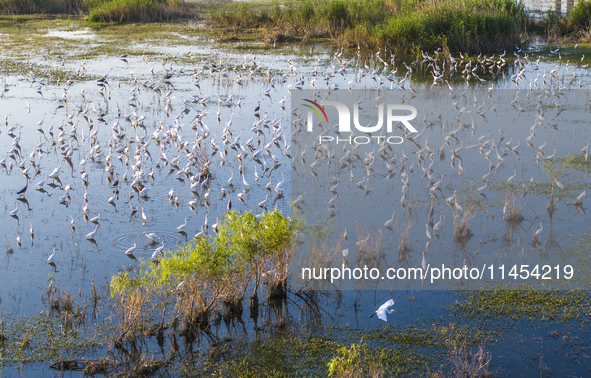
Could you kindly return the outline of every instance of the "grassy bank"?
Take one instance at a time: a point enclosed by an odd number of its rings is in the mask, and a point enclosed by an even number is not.
[[[113,0],[107,1],[99,0],[91,1],[88,17],[88,21],[101,22],[111,22],[109,21],[121,22],[125,21],[130,22],[178,19],[196,17],[196,9],[182,0]]]
[[[236,32],[250,32],[262,34],[267,42],[320,37],[329,37],[346,46],[386,47],[399,50],[430,49],[446,46],[452,50],[471,52],[492,51],[514,47],[525,27],[527,19],[523,3],[513,0],[447,0],[443,1],[427,0],[404,0],[400,1],[386,0],[329,0],[315,1],[305,0],[300,2],[283,5],[276,4],[230,4],[222,8],[211,11],[208,18],[212,26]]]
[[[41,13],[77,13],[83,11],[85,8],[85,0],[0,0],[0,13],[5,14],[18,14]]]
[[[6,15],[41,13],[48,14],[73,14],[82,16],[93,22],[120,22],[157,21],[188,18],[193,18],[197,16],[197,7],[193,4],[187,3],[183,0],[0,0],[0,13]]]

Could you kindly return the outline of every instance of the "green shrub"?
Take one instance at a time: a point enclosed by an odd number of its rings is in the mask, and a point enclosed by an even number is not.
[[[88,17],[88,21],[99,22],[113,22],[159,21],[174,18],[182,18],[192,14],[189,9],[182,0],[110,0],[106,1],[96,0],[90,0],[92,5]]]
[[[388,22],[378,28],[376,35],[380,40],[384,40],[398,47],[414,44],[422,49],[431,49],[447,45],[451,50],[476,51],[498,50],[505,45],[511,46],[517,39],[527,18],[524,5],[511,0],[447,0],[447,1],[408,1],[399,17],[389,18]],[[414,2],[418,9],[412,12],[405,10]]]
[[[571,11],[568,17],[568,21],[569,25],[576,30],[584,30],[588,28],[591,24],[591,1],[583,0],[578,3]]]

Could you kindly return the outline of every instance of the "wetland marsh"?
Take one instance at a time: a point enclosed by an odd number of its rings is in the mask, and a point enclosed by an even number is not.
[[[326,37],[302,41],[270,41],[258,35],[211,31],[203,22],[101,24],[69,18],[25,15],[1,17],[2,81],[0,144],[0,237],[5,247],[0,254],[0,377],[35,376],[315,376],[587,376],[589,372],[589,233],[584,192],[591,189],[588,154],[589,72],[590,47],[529,41],[503,54],[463,54],[445,49],[396,55],[390,50],[342,48]],[[311,251],[322,252],[324,264],[420,267],[422,262],[477,266],[483,263],[569,263],[577,269],[575,287],[532,290],[531,282],[490,282],[486,291],[450,290],[471,287],[457,281],[437,290],[419,282],[349,283],[314,290],[294,278],[295,266]],[[304,110],[294,99],[358,92],[416,106],[418,135],[406,134],[403,145],[318,145],[302,136]],[[396,303],[387,323],[369,315],[391,297]],[[375,122],[375,117],[363,115],[363,125]]]

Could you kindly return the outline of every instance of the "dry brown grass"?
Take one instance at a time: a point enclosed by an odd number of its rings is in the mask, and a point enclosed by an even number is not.
[[[366,266],[369,268],[379,268],[381,260],[384,256],[381,246],[382,238],[382,230],[370,231],[363,229],[359,223],[357,227],[358,240],[357,261],[358,266]]]
[[[297,272],[300,267],[308,267],[317,269],[323,269],[330,266],[334,263],[336,256],[342,253],[343,239],[339,239],[334,243],[329,242],[330,238],[322,238],[312,235],[306,238],[305,242],[309,251],[305,259],[297,262],[299,266],[295,269]],[[300,276],[295,276],[291,282],[292,286],[312,290],[333,289],[329,281],[319,280],[313,280],[309,282],[302,282]],[[291,256],[301,256],[299,248],[298,242],[294,237],[294,244],[291,249]],[[283,273],[289,274],[289,271]],[[347,263],[344,259],[343,263]],[[269,289],[272,286],[268,285]]]
[[[468,210],[467,210],[462,213],[458,212],[459,211],[454,212],[454,240],[459,243],[466,243],[474,235],[467,223],[474,217],[474,213]]]
[[[492,374],[488,370],[492,357],[489,352],[485,352],[483,346],[479,346],[478,350],[475,354],[471,348],[467,348],[465,345],[457,349],[452,350],[450,357],[453,366],[452,377],[459,378],[463,378],[468,377],[472,378],[481,377],[492,377]]]
[[[507,223],[518,224],[522,222],[524,218],[521,214],[521,210],[516,203],[516,199],[515,195],[509,194],[504,197],[506,206],[506,210],[503,218]]]
[[[398,244],[399,262],[409,262],[412,258],[412,250],[410,245],[407,241],[407,239],[410,234],[412,228],[414,224],[409,217],[409,221],[405,229],[401,233],[399,230],[399,240]]]
[[[147,295],[143,290],[136,290],[135,292],[129,293],[129,295],[120,297],[114,304],[114,307],[118,313],[119,321],[119,334],[115,343],[116,346],[121,346],[127,335],[128,336],[133,339],[137,330],[145,327],[147,320],[144,314],[146,304],[150,301],[149,295]]]

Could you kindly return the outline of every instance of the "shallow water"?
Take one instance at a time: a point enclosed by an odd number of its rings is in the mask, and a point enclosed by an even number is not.
[[[401,130],[393,130],[401,144],[376,143],[363,133],[354,137],[357,143],[350,143],[346,133],[342,133],[340,143],[324,126],[316,133],[305,133],[300,122],[293,125],[299,129],[292,148],[296,157],[292,174],[294,199],[303,194],[302,212],[313,218],[330,219],[336,230],[333,238],[337,241],[346,228],[349,236],[339,248],[348,250],[344,265],[352,268],[377,267],[381,272],[377,279],[345,280],[335,283],[338,287],[351,289],[373,284],[382,289],[453,289],[496,288],[521,284],[560,289],[576,288],[587,289],[588,267],[578,265],[579,257],[573,244],[587,232],[585,208],[572,205],[580,194],[591,187],[587,168],[580,171],[568,167],[551,171],[545,166],[568,156],[579,156],[590,136],[585,127],[589,94],[587,90],[565,91],[557,97],[548,92],[477,89],[456,92],[440,86],[419,91],[406,101],[400,93],[382,93],[386,104],[410,104],[416,107],[420,137],[404,140]],[[545,273],[558,265],[564,274],[547,280],[507,279],[514,264],[546,266]],[[420,267],[423,260],[436,270],[424,269],[431,273],[424,280],[387,279],[385,269]],[[318,93],[315,98],[351,104],[368,97],[359,92],[334,94]],[[449,268],[470,267],[472,278],[436,280],[444,265]],[[320,148],[324,144],[334,157],[310,156],[305,166],[299,157],[314,144]],[[453,230],[464,218],[473,235],[466,240],[457,238]],[[522,222],[507,222],[505,204],[521,209]],[[315,96],[311,90],[292,95],[294,107]],[[553,190],[557,210],[550,217],[546,208]],[[409,250],[399,250],[400,235],[405,235]],[[549,119],[536,125],[534,137],[530,137],[530,128],[539,118]],[[339,249],[331,267],[342,267]],[[372,123],[372,118],[368,114],[359,121],[364,125]],[[327,106],[328,119],[337,120],[335,112]],[[565,110],[560,112],[553,109],[557,100]],[[381,255],[379,265],[366,263]],[[317,143],[320,130],[325,134],[322,144]],[[533,232],[541,228],[540,234],[533,241]],[[395,213],[390,227],[383,226]],[[359,107],[371,109],[366,100]],[[459,209],[454,208],[455,192]],[[381,247],[376,249],[376,240],[381,240]],[[295,279],[299,271],[297,267],[293,273]],[[546,108],[545,118],[539,112]]]
[[[149,259],[160,243],[152,243],[143,233],[156,232],[169,250],[191,238],[201,229],[206,213],[210,227],[225,212],[229,197],[235,210],[262,213],[259,203],[269,196],[267,206],[289,214],[293,176],[291,159],[284,152],[291,143],[290,94],[303,73],[305,89],[311,89],[312,74],[317,65],[317,88],[325,88],[324,74],[335,75],[327,82],[345,92],[350,84],[353,89],[374,89],[377,83],[369,74],[358,80],[354,61],[343,74],[335,74],[333,50],[320,45],[310,56],[309,48],[285,46],[276,50],[242,51],[233,44],[217,46],[180,36],[178,45],[170,43],[164,48],[146,44],[135,47],[140,51],[156,50],[159,56],[86,59],[82,78],[71,74],[82,66],[79,60],[48,59],[30,54],[25,60],[66,72],[74,79],[66,88],[52,80],[36,91],[39,82],[26,75],[7,75],[2,79],[8,85],[0,100],[0,117],[4,112],[8,120],[0,135],[0,158],[9,151],[17,134],[22,152],[0,169],[0,227],[7,252],[0,253],[0,306],[5,315],[30,314],[40,311],[40,299],[51,273],[59,286],[89,296],[92,277],[102,288],[116,272],[131,269],[138,263],[123,253],[136,243],[135,257]],[[132,169],[125,165],[126,156],[115,147],[112,126],[117,120],[125,134],[121,141],[128,144],[131,163],[140,137],[147,141],[160,125],[174,125],[190,150],[197,137],[203,137],[202,148],[210,156],[212,138],[222,148],[222,130],[231,119],[231,133],[223,166],[220,151],[211,157],[211,178],[208,185],[197,187],[198,196],[190,191],[190,177],[199,171],[192,166],[190,175],[176,175],[187,163],[186,151],[170,140],[162,144],[169,161],[179,155],[179,169],[173,169],[160,158],[163,151],[153,140],[147,143],[143,182],[150,188],[149,197],[141,198],[138,192],[130,188]],[[400,306],[389,322],[397,326],[430,322],[435,318],[450,319],[446,307],[457,299],[454,293],[427,291],[408,291],[404,286],[395,291],[362,292],[358,311],[351,304],[354,293],[345,291],[344,309],[333,317],[333,324],[365,328],[380,327],[383,323],[368,317],[376,306],[392,296]],[[546,364],[556,373],[569,371],[571,359],[564,359],[555,351],[561,344],[544,334],[544,350],[529,338],[538,330],[523,328],[523,342],[517,336],[493,345],[497,365],[520,376],[538,376],[538,366],[523,364],[530,355],[544,352]],[[462,262],[466,256],[454,254],[452,236],[452,212],[444,202],[457,185],[467,192],[482,185],[478,178],[489,169],[475,148],[462,154],[466,175],[453,177],[437,200],[437,214],[445,214],[440,240],[429,248],[428,260]],[[544,87],[542,75],[556,69],[560,87],[587,90],[590,81],[588,71],[579,60],[585,50],[569,51],[572,63],[566,68],[566,54],[560,64],[544,45],[529,53],[531,63],[540,55],[554,60],[540,62],[538,70],[530,63],[520,84],[524,98],[532,86],[531,102],[534,98],[535,86]],[[505,232],[499,192],[492,191],[485,203],[490,212],[481,212],[469,223],[475,235],[462,250],[476,262],[478,253],[488,253],[502,247],[500,239]],[[543,212],[549,197],[537,192],[526,197],[536,214],[528,213],[515,238],[524,240],[513,245],[509,262],[517,261],[523,247],[530,257],[551,259],[554,250],[544,231],[542,246],[531,247],[531,235]],[[407,264],[419,267],[426,240],[423,232],[431,196],[417,164],[410,173],[411,160],[406,165],[416,198],[413,229],[408,238],[415,251]],[[584,126],[565,122],[556,133],[547,121],[536,134],[537,146],[547,140],[546,155],[559,148],[556,158],[579,151],[591,136]],[[560,201],[552,227],[558,246],[565,249],[585,231],[586,216],[564,202],[573,200],[571,192]],[[449,104],[451,93],[444,82],[433,87],[431,73],[424,68],[414,73],[401,90],[387,79],[391,69],[379,72],[384,89],[411,98],[409,83],[421,95]],[[515,169],[520,171],[518,179],[548,182],[548,177],[533,163],[529,150],[522,141],[519,159],[510,155],[495,176],[502,183]],[[90,148],[90,123],[103,152],[87,162],[88,186],[88,218],[100,215],[100,227],[92,243],[85,236],[96,228],[83,214],[85,188],[82,184],[80,162]],[[392,214],[379,198],[379,184],[367,198],[361,223],[370,225],[375,218],[378,229]],[[62,124],[64,141],[72,146],[71,167],[65,161],[54,188],[46,184],[44,193],[34,187],[64,160],[58,148]],[[483,73],[486,82],[470,81],[465,89],[460,74],[449,78],[458,98],[464,89],[469,100],[475,93],[480,101],[493,81]],[[32,173],[24,204],[16,193],[27,181],[18,165],[24,160],[26,169],[38,143],[45,143],[33,157],[41,174]],[[510,64],[494,85],[502,90],[497,101],[516,93],[511,78],[518,70]],[[498,131],[477,117],[478,129],[476,133],[460,132],[466,147],[490,131],[498,141]],[[69,31],[53,30],[47,36],[62,39],[88,39],[100,44],[89,30]],[[114,194],[104,164],[109,154],[113,170],[120,178],[119,196],[111,206],[106,200]],[[567,188],[571,181],[589,188],[589,175],[579,172],[560,179]],[[262,136],[253,138],[252,149],[245,145],[255,121],[268,119],[268,127],[260,127]],[[262,164],[252,161],[252,153],[270,142],[269,151],[277,161],[276,170],[271,155],[262,152]],[[513,138],[513,145],[528,136],[527,130],[505,131],[506,141]],[[446,131],[435,128],[428,144],[438,149]],[[350,217],[343,226],[349,230],[352,257],[356,223]],[[399,172],[395,178],[393,206],[400,207]],[[273,188],[285,176],[285,196],[277,198]],[[242,182],[237,153],[249,153],[241,167],[248,186]],[[140,211],[132,215],[130,204],[143,208],[148,220],[144,226]],[[53,375],[40,365],[31,365],[32,374]],[[397,82],[407,74],[402,61],[397,61]],[[524,103],[524,119],[535,112],[535,103]],[[449,170],[449,159],[436,166],[436,176]],[[95,80],[108,73],[108,85],[101,91]],[[59,201],[68,183],[73,186],[66,204]],[[299,155],[294,144],[291,157],[299,175]],[[201,125],[191,126],[196,116],[205,113],[201,122],[209,128],[208,133]],[[232,98],[233,106],[218,106],[218,99]],[[206,99],[201,103],[182,103],[195,95]],[[581,222],[566,233],[567,222],[574,218]],[[55,247],[55,269],[46,262]],[[316,194],[322,204],[331,198],[326,192]],[[171,188],[178,197],[178,206],[168,199]],[[396,247],[399,235],[384,233]],[[185,236],[176,230],[188,218]],[[404,148],[409,158],[415,147],[409,142]],[[57,106],[67,88],[67,105]],[[9,215],[18,202],[18,219]],[[170,108],[166,111],[166,92],[170,90]],[[21,128],[10,136],[8,129],[18,124]],[[229,146],[239,138],[243,149]],[[179,59],[192,52],[195,57],[190,61]],[[165,70],[171,70],[173,76],[165,83]],[[357,196],[354,183],[343,179]],[[241,203],[236,195],[248,188]],[[211,191],[206,206],[204,197],[208,187]],[[273,133],[282,138],[272,144]],[[259,118],[253,111],[260,102]],[[31,240],[29,229],[31,223],[35,234]],[[333,171],[320,178],[327,182]],[[352,60],[355,51],[343,54]],[[195,86],[194,71],[199,79],[199,87]],[[43,119],[42,132],[35,126]],[[76,139],[70,131],[77,125]],[[8,370],[8,376],[17,374],[16,370]],[[135,101],[129,100],[135,87]],[[240,74],[244,84],[235,82]],[[279,102],[287,96],[283,109]],[[76,230],[70,229],[73,217]],[[17,235],[23,240],[18,248]],[[274,79],[271,87],[267,74]],[[192,211],[189,201],[196,201]],[[264,188],[271,181],[271,190]]]

